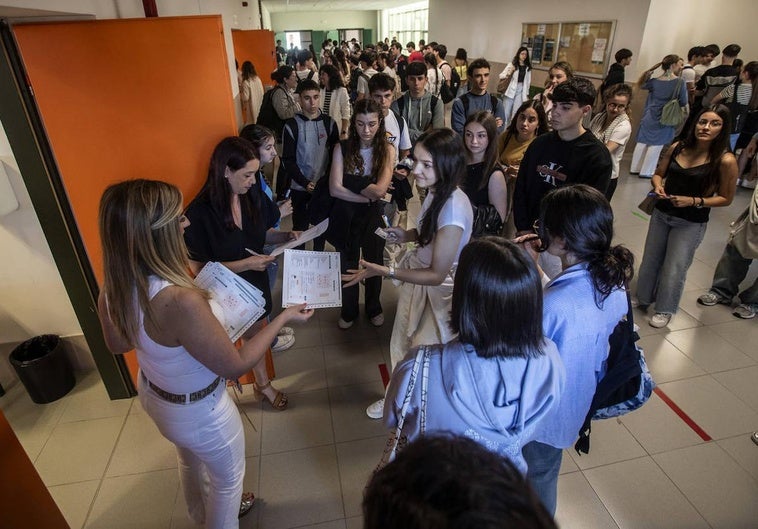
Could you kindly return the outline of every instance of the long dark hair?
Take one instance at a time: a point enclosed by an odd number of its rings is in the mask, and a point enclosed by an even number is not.
[[[522,51],[527,51],[527,56],[523,64],[530,70],[532,69],[531,61],[530,60],[529,51],[527,47],[521,46],[523,47],[519,47],[511,63],[518,69],[520,64],[519,56]]]
[[[470,154],[465,139],[465,132],[469,124],[474,123],[480,124],[487,133],[488,140],[488,144],[483,157],[484,167],[482,174],[482,180],[477,187],[480,189],[486,187],[490,176],[497,167],[497,123],[495,118],[491,112],[485,111],[478,111],[468,117],[464,126],[464,147],[466,154],[467,162],[470,162]]]
[[[702,109],[697,115],[685,138],[677,145],[672,153],[672,159],[678,155],[681,151],[688,149],[693,149],[697,143],[696,133],[697,123],[703,114],[710,112],[717,114],[722,119],[723,125],[721,131],[708,147],[708,157],[709,171],[703,183],[703,187],[700,192],[704,195],[711,195],[718,187],[718,183],[720,175],[720,164],[723,154],[730,151],[731,113],[726,105],[718,104],[707,108]]]
[[[242,65],[242,69],[241,71],[243,80],[249,80],[253,79],[258,76],[255,67],[251,61],[244,61]]]
[[[519,116],[529,108],[534,109],[537,114],[538,120],[538,127],[535,133],[535,137],[545,133],[549,131],[548,120],[542,103],[538,100],[529,100],[521,104],[516,113],[503,134],[506,136],[503,145],[507,146],[509,142],[513,137],[518,135],[517,130]]]
[[[611,246],[613,235],[613,212],[608,201],[602,193],[592,187],[582,184],[563,187],[552,190],[541,201],[538,233],[542,242],[542,250],[546,250],[555,236],[563,239],[566,250],[570,252],[581,262],[585,262],[593,284],[596,304],[600,309],[604,301],[614,289],[626,287],[633,276],[634,270],[634,258],[632,253],[622,245]]]
[[[743,71],[747,73],[750,82],[752,86],[752,95],[749,102],[748,107],[751,110],[758,108],[758,61],[750,61],[743,67]],[[736,86],[735,91],[736,93]]]
[[[207,200],[216,211],[222,216],[225,227],[229,230],[233,230],[235,226],[231,205],[231,197],[232,191],[225,174],[227,168],[232,171],[242,169],[250,160],[259,159],[257,151],[250,142],[240,137],[226,137],[215,148],[211,157],[207,178],[205,183],[198,195],[198,199]],[[256,194],[252,193],[240,194],[240,204],[243,215],[252,215],[256,221],[259,221],[260,209]]]
[[[542,289],[539,275],[533,261],[520,247],[500,237],[482,237],[467,244],[461,252],[455,278],[452,298],[450,328],[459,335],[460,342],[474,346],[477,355],[484,358],[501,357],[534,357],[540,354],[543,337],[542,315],[543,309]]]
[[[466,163],[463,143],[459,135],[450,129],[444,128],[427,131],[418,138],[416,145],[421,145],[431,156],[436,179],[432,201],[421,222],[418,237],[418,244],[423,247],[432,241],[438,228],[438,217],[443,207],[463,178],[466,172]]]
[[[372,166],[370,174],[372,181],[376,182],[385,162],[387,150],[389,146],[387,139],[383,113],[380,106],[372,99],[364,99],[355,103],[350,121],[348,139],[343,141],[344,170],[348,173],[357,174],[363,174],[363,159],[360,153],[361,146],[360,137],[356,130],[356,119],[358,115],[376,114],[379,121],[378,129],[372,141]]]
[[[323,64],[320,69],[320,73],[326,73],[328,77],[328,83],[325,87],[326,90],[331,91],[336,90],[341,87],[344,87],[344,83],[341,75],[337,67],[331,64]]]

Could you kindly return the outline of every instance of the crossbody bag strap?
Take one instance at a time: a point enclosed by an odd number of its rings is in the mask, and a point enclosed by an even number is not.
[[[424,361],[426,346],[422,346],[417,353],[408,384],[398,420],[397,419],[396,433],[392,450],[392,455],[396,452],[402,430],[418,376],[419,372],[419,369]]]

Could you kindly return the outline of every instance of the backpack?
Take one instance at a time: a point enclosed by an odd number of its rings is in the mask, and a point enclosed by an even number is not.
[[[606,362],[606,372],[602,379],[598,382],[593,399],[584,422],[579,431],[579,438],[575,444],[575,448],[578,454],[589,452],[590,445],[591,421],[595,419],[603,419],[621,416],[642,406],[652,394],[655,384],[647,367],[642,349],[636,345],[639,336],[634,329],[633,313],[630,296],[627,291],[628,311],[626,318],[618,323],[609,337],[609,353]]]
[[[296,93],[299,93],[299,89],[301,84],[304,80],[312,80],[313,77],[315,73],[312,69],[308,75],[305,79],[300,79],[298,75],[298,80],[297,84]]]
[[[469,99],[469,93],[461,95],[460,99],[463,106],[464,114],[465,117],[468,117],[469,113],[469,108],[470,104]],[[493,94],[489,94],[491,99],[491,111],[493,115],[495,115],[497,107],[498,102],[498,98]]]
[[[445,61],[440,64],[439,72],[442,76],[443,82],[440,88],[440,97],[445,104],[451,101],[455,98],[460,86],[461,79],[457,71]],[[446,80],[441,68],[442,65],[449,65],[451,72],[450,86],[445,82]]]
[[[365,74],[362,70],[356,68],[350,78],[349,87],[350,104],[354,104],[356,100],[358,95],[357,87],[359,78],[364,78],[368,83],[369,76]]]
[[[264,126],[270,129],[274,132],[277,141],[281,141],[282,133],[285,124],[285,120],[281,119],[275,109],[273,103],[273,95],[276,90],[283,90],[285,89],[278,85],[264,93],[261,106],[257,120],[257,124]]]
[[[400,81],[401,91],[405,92],[408,90],[406,78],[407,59],[402,55],[396,60],[396,72],[397,76]]]
[[[685,117],[684,111],[679,102],[679,96],[681,84],[681,76],[677,80],[673,93],[672,98],[663,106],[659,123],[664,126],[678,127],[684,121]]]

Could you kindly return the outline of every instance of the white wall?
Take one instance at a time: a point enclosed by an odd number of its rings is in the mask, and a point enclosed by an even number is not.
[[[81,330],[28,194],[15,162],[4,130],[0,123],[0,161],[7,175],[19,205],[18,209],[0,217],[0,247],[4,253],[0,266],[0,342],[11,342],[22,341],[39,334],[54,333],[65,336],[81,334]]]
[[[350,11],[319,11],[307,12],[303,11],[281,12],[270,13],[272,29],[275,32],[306,30],[326,31],[338,29],[351,29],[358,28],[373,29],[375,37],[377,33],[377,11],[371,10],[364,11],[360,10]]]
[[[757,11],[755,0],[724,0],[718,3],[706,0],[652,0],[644,31],[642,47],[637,64],[640,70],[647,68],[658,62],[667,54],[674,53],[686,58],[687,51],[694,45],[716,43],[723,49],[727,45],[733,43],[739,44],[743,49],[739,56],[746,62],[758,59],[758,32],[755,24]]]

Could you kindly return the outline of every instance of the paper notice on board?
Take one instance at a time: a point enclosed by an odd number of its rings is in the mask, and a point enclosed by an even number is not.
[[[589,35],[590,29],[590,24],[588,23],[580,23],[578,27],[578,35],[583,37]]]
[[[538,24],[536,35],[545,35],[546,31],[546,24]]]
[[[593,48],[591,59],[592,62],[603,62],[607,43],[607,39],[603,38],[597,38],[594,43]]]
[[[336,252],[322,252],[295,250],[286,250],[284,253],[282,303],[283,307],[304,303],[310,308],[342,307],[342,287],[340,269],[340,254]]]

